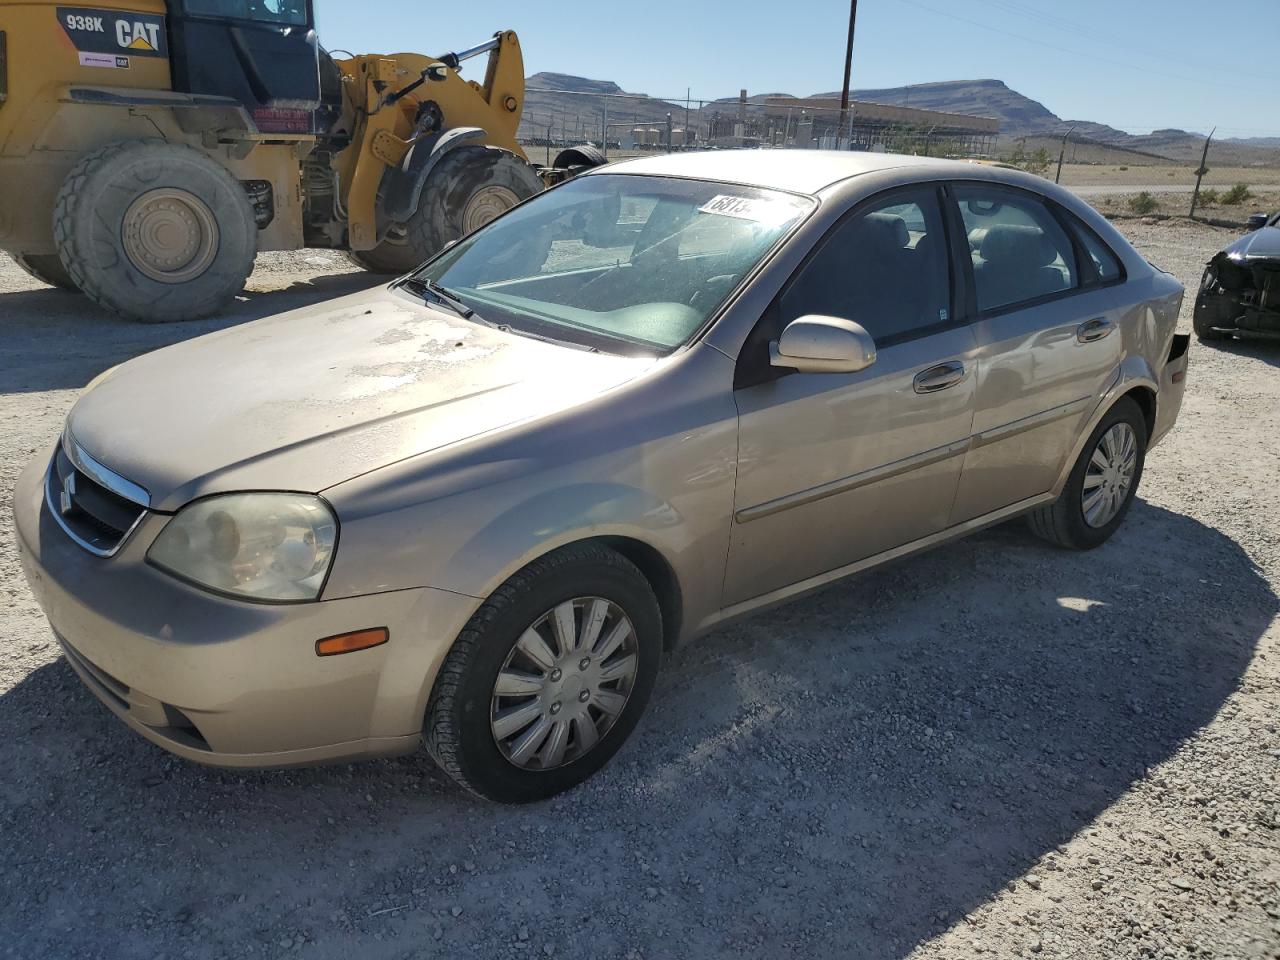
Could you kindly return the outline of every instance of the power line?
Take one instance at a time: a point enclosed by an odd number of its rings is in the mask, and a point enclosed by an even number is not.
[[[1238,90],[1239,84],[1222,81],[1216,81],[1163,71],[1159,71],[1135,64],[1065,47],[1036,38],[1003,29],[924,4],[916,0],[898,0],[898,2],[919,8],[938,15],[992,32],[1075,56],[1149,74],[1154,73],[1165,77],[1195,84],[1220,87]]]
[[[1095,32],[1076,22],[1013,0],[977,0],[997,9],[1025,17],[1059,31],[1066,31],[1095,44],[1105,44],[1114,48],[1120,45],[1105,36],[1100,36]],[[1124,44],[1124,52],[1128,55],[1138,55],[1166,64],[1171,63],[1201,67],[1206,70],[1218,71],[1222,65],[1180,55],[1176,60],[1138,45]],[[1267,81],[1280,82],[1280,74],[1267,74],[1241,70],[1233,64],[1231,73],[1235,76],[1249,76]]]

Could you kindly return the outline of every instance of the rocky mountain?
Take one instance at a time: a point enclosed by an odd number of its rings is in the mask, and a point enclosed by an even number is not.
[[[552,72],[540,72],[526,78],[526,102],[519,135],[524,141],[546,137],[550,128],[553,138],[582,141],[600,138],[600,127],[607,109],[610,124],[665,124],[667,113],[673,114],[673,122],[683,126],[684,105],[655,99],[644,94],[628,93],[615,83]],[[624,128],[615,127],[610,130],[610,139],[618,137]]]

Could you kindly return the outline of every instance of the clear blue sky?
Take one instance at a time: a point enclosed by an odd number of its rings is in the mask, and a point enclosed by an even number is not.
[[[994,78],[1043,103],[1062,118],[1099,121],[1139,134],[1164,126],[1203,131],[1217,124],[1219,136],[1280,136],[1280,62],[1275,45],[1280,33],[1280,0],[1070,0],[860,0],[853,68],[853,88],[883,87],[940,80]],[[555,71],[616,82],[629,91],[672,97],[691,88],[694,99],[736,95],[738,89],[803,95],[840,88],[848,15],[848,0],[643,0],[569,4],[497,2],[443,3],[415,0],[316,0],[322,41],[331,48],[389,52],[408,49],[437,54],[475,44],[502,27],[520,32],[528,72]]]

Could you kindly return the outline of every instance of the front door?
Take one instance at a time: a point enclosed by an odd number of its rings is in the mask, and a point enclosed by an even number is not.
[[[927,187],[893,192],[867,202],[833,228],[795,275],[746,344],[739,360],[739,468],[724,601],[729,606],[819,575],[944,529],[950,515],[973,417],[975,343],[970,329],[953,324],[951,266],[937,189]],[[877,342],[878,356],[871,366],[855,374],[796,373],[763,366],[761,353],[791,319],[812,314],[842,317],[862,324]]]

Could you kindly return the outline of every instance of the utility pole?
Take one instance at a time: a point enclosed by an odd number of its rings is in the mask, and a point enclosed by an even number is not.
[[[1065,154],[1065,147],[1069,137],[1075,126],[1074,123],[1063,136],[1055,179],[1055,184],[1060,182],[1061,171]]]
[[[681,146],[686,149],[690,142],[690,110],[691,88],[687,86],[686,97],[685,122],[684,136]]]
[[[839,149],[840,135],[848,124],[851,70],[857,8],[857,0],[851,0],[847,45],[841,101],[840,121],[837,129],[836,148]]]
[[[1216,131],[1216,126],[1205,139],[1200,166],[1195,172],[1197,177],[1192,199],[1189,217],[1194,219],[1202,177],[1208,172],[1207,163],[1207,153],[1211,139]]]

